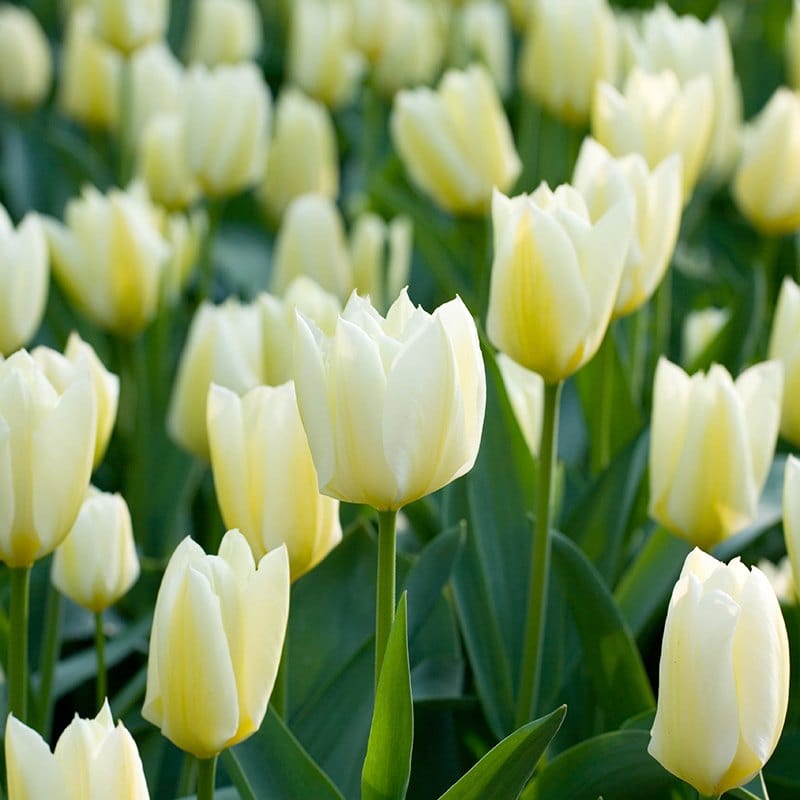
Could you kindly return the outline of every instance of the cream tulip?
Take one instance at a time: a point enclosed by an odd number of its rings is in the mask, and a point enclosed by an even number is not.
[[[497,362],[511,407],[529,450],[534,458],[538,457],[540,447],[544,404],[544,383],[540,375],[521,366],[503,353],[498,353]]]
[[[27,109],[40,105],[46,97],[52,81],[52,59],[48,41],[35,16],[26,8],[3,3],[0,7],[0,102],[14,108]]]
[[[701,795],[716,797],[733,788],[744,785],[760,771],[775,749],[784,724],[789,694],[789,648],[786,628],[777,599],[765,575],[756,567],[748,569],[737,558],[726,565],[696,548],[687,558],[671,598],[665,625],[660,664],[658,704],[648,752],[671,772],[695,787]]]
[[[724,308],[709,307],[689,312],[685,317],[682,328],[682,364],[691,365],[696,361],[726,326],[731,317],[730,309]],[[769,358],[776,358],[772,354]]]
[[[583,142],[574,171],[573,184],[586,200],[591,219],[595,222],[616,202],[630,196],[635,198],[636,217],[634,230],[612,316],[616,318],[629,314],[641,307],[653,294],[663,278],[668,267],[677,241],[682,210],[681,165],[680,155],[671,155],[651,171],[641,154],[635,153],[616,159],[601,145],[588,136]]]
[[[544,182],[531,194],[509,198],[496,191],[493,200],[494,250],[486,330],[493,344],[521,365],[540,374],[547,383],[557,383],[567,378],[592,358],[599,347],[609,322],[617,294],[634,225],[635,211],[632,196],[618,201],[596,223],[592,222],[584,200],[577,190],[566,184],[553,191]]]
[[[148,43],[160,39],[165,35],[169,17],[169,0],[91,0],[91,6],[95,13],[95,29],[99,37],[117,50],[127,55]]]
[[[402,91],[396,96],[390,122],[392,138],[398,153],[414,184],[449,213],[481,215],[488,210],[493,189],[508,190],[521,172],[521,163],[514,146],[510,127],[491,79],[483,67],[475,65],[464,71],[448,70],[435,92],[427,87]]]
[[[49,262],[46,238],[40,219],[35,213],[28,213],[15,230],[4,207],[0,203],[0,354],[8,355],[27,343],[39,328],[44,312],[48,292],[49,274]]]
[[[193,5],[188,35],[187,56],[190,62],[196,61],[212,66],[222,63],[235,63],[256,58],[261,48],[261,20],[258,8],[253,0],[200,0]]]
[[[800,227],[800,174],[796,172],[800,164],[800,94],[780,86],[757,117],[746,128],[743,140],[742,156],[733,180],[732,191],[738,208],[751,224],[764,234],[779,235],[790,233]]]
[[[475,324],[467,308],[459,298],[440,306],[432,315],[413,305],[404,289],[384,319],[367,300],[353,293],[338,321],[333,337],[326,337],[314,324],[298,315],[295,339],[295,380],[298,402],[322,492],[343,501],[369,504],[380,511],[395,510],[438,489],[472,469],[479,448],[485,410],[486,390],[485,372]]]
[[[187,213],[174,213],[166,216],[164,223],[164,232],[172,252],[163,276],[161,291],[161,303],[171,307],[177,303],[200,260],[203,246],[208,234],[208,216],[204,209],[197,208]]]
[[[67,535],[76,517],[89,484],[95,445],[96,405],[88,371],[77,377],[60,395],[33,358],[22,349],[0,364],[0,560],[12,567],[26,567],[53,551]]]
[[[351,22],[351,35],[353,44],[370,62],[374,61],[383,49],[392,32],[392,12],[396,0],[349,0],[349,10]]]
[[[139,575],[140,567],[135,548],[130,514],[127,504],[121,495],[101,492],[91,486],[75,522],[66,538],[56,550],[52,561],[51,580],[57,590],[72,601],[94,613],[100,613],[118,601],[135,583]]]
[[[181,98],[184,75],[184,68],[164,42],[156,42],[140,49],[131,57],[132,101],[130,125],[133,138],[138,140],[149,121],[157,115],[176,112]],[[118,126],[121,116],[118,90],[116,120]]]
[[[60,736],[53,752],[39,734],[10,715],[7,719],[5,733],[5,756],[8,779],[9,800],[102,800],[150,800],[141,759],[134,740],[121,721],[114,725],[107,699],[95,719],[83,719],[76,715]]]
[[[671,532],[707,550],[750,523],[755,516],[759,497],[772,462],[779,424],[783,377],[781,365],[775,361],[758,364],[742,373],[735,382],[721,365],[713,365],[707,374],[699,373],[690,377],[679,367],[662,358],[656,369],[650,445],[650,516]]]
[[[800,599],[800,544],[800,459],[790,454],[785,464],[782,503],[784,536],[787,553],[793,576],[794,599]]]
[[[256,565],[244,535],[234,529],[225,534],[217,556],[209,556],[188,537],[175,550],[166,569],[156,601],[148,659],[147,687],[142,715],[178,747],[204,760],[254,734],[262,723],[278,669],[288,618],[290,579],[286,548],[282,546],[264,556]]]
[[[256,560],[285,543],[293,582],[323,559],[342,538],[338,501],[320,494],[312,458],[297,406],[294,384],[290,382],[277,387],[259,386],[241,397],[222,386],[212,385],[208,395],[207,418],[212,470],[217,497],[225,526],[238,528],[247,540]]]
[[[769,358],[779,360],[783,367],[784,379],[784,387],[780,428],[781,435],[794,444],[800,446],[800,287],[790,278],[786,276],[781,287],[773,321],[768,350]]]

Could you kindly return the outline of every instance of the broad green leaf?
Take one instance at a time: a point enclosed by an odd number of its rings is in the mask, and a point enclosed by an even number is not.
[[[567,709],[563,706],[545,717],[528,723],[503,740],[490,751],[442,796],[439,800],[483,800],[488,797],[497,800],[515,800],[530,778],[536,765],[550,742],[559,730]]]
[[[242,797],[235,787],[226,787],[221,789],[217,789],[214,796],[216,800],[241,800]],[[197,800],[197,794],[189,795],[182,798],[179,800]]]
[[[374,711],[362,776],[362,800],[404,800],[410,776],[413,737],[413,708],[408,650],[406,596],[405,592],[401,597],[389,637],[378,683]]]

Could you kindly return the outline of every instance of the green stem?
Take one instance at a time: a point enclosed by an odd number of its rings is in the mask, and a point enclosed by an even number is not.
[[[535,713],[541,674],[542,649],[547,606],[550,552],[550,523],[552,486],[557,450],[559,404],[562,383],[545,384],[544,401],[544,412],[539,461],[536,506],[536,516],[529,577],[529,591],[521,675],[521,685],[517,708],[517,727],[527,723]]]
[[[197,759],[186,752],[184,756],[178,783],[178,797],[185,797],[194,793],[195,785]]]
[[[30,579],[31,567],[10,567],[10,630],[8,680],[8,700],[9,710],[20,722],[27,723],[27,703],[28,681],[27,668]]]
[[[224,200],[208,199],[207,204],[208,225],[200,259],[199,268],[197,301],[198,305],[206,300],[213,300],[214,272],[213,246],[224,208]]]
[[[48,588],[45,616],[45,625],[42,637],[40,666],[39,667],[40,678],[39,699],[39,724],[38,729],[49,739],[52,717],[51,698],[55,666],[59,656],[61,640],[61,595],[51,582]]]
[[[213,800],[214,796],[215,780],[217,757],[216,755],[208,759],[198,759],[197,792],[197,800]]]
[[[107,696],[107,671],[105,653],[105,636],[103,628],[103,612],[95,612],[94,616],[95,626],[95,645],[97,660],[96,694],[97,708],[101,708]]]
[[[716,794],[710,795],[705,795],[698,792],[697,794],[698,800],[719,800],[720,795]]]
[[[648,336],[650,321],[650,304],[646,303],[634,313],[632,320],[631,355],[631,384],[633,397],[637,402],[641,402],[643,396],[646,370],[647,370]],[[662,321],[667,327],[667,331],[664,335],[668,338],[669,319]],[[666,351],[667,342],[664,346]]]
[[[395,606],[395,571],[396,549],[396,524],[397,510],[378,512],[379,519],[376,612],[375,671],[375,686],[376,690],[386,647],[394,618]]]
[[[591,470],[593,474],[599,474],[607,467],[611,459],[611,424],[613,411],[614,389],[614,351],[613,330],[609,328],[601,345],[598,356],[599,362],[599,406],[598,410],[599,424],[597,441],[591,452]]]
[[[274,711],[281,719],[286,720],[288,708],[288,636],[284,641],[275,683],[270,701]]]
[[[134,90],[132,60],[129,56],[123,56],[120,61],[119,80],[119,92],[118,96],[119,106],[118,155],[118,178],[120,187],[124,188],[130,180],[133,167],[135,147],[133,125],[133,94]]]

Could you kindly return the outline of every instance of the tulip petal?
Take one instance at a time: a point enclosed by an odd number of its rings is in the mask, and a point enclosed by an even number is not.
[[[40,735],[16,719],[13,715],[9,715],[6,726],[5,743],[5,754],[9,797],[15,800],[71,800],[68,790],[71,785],[61,767]]]
[[[791,563],[795,584],[795,596],[800,588],[800,460],[796,456],[790,455],[787,460],[785,468],[783,494],[783,520],[786,549]]]
[[[135,742],[130,734],[121,723],[109,733],[96,755],[92,769],[92,794],[86,797],[95,800],[106,798],[117,800],[148,800],[149,796],[142,763]]]

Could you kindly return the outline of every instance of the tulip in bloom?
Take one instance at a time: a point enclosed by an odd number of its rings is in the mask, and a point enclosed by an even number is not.
[[[540,447],[544,404],[544,383],[540,375],[521,366],[503,353],[498,353],[497,362],[514,415],[530,452],[534,458],[538,457]]]
[[[725,308],[709,307],[695,311],[689,312],[684,319],[682,331],[682,362],[686,365],[690,365],[696,361],[716,338],[725,327],[730,319],[731,315],[730,310]],[[776,358],[772,354],[769,358]]]
[[[758,364],[742,373],[735,382],[721,365],[713,365],[707,374],[699,373],[690,377],[679,367],[662,358],[656,370],[650,445],[650,515],[671,532],[707,550],[752,521],[755,515],[759,496],[772,462],[779,424],[783,377],[781,365],[775,361]]]
[[[46,238],[39,216],[29,213],[15,229],[4,207],[0,203],[0,354],[9,354],[28,342],[39,327],[44,313],[49,281],[49,263]]]
[[[286,544],[293,581],[315,566],[342,539],[338,501],[320,494],[312,457],[297,406],[294,384],[289,382],[277,387],[257,386],[242,397],[220,386],[212,385],[208,396],[207,417],[212,470],[216,492],[225,526],[238,528],[245,536],[257,560],[282,544]]]
[[[135,52],[131,59],[132,85],[132,103],[130,124],[134,138],[138,140],[142,132],[152,118],[160,114],[177,112],[182,91],[184,72],[184,68],[164,42],[155,42]],[[119,95],[117,91],[115,123],[119,124],[121,115]]]
[[[222,63],[235,63],[256,58],[261,47],[261,20],[257,6],[253,0],[201,0],[193,5],[188,37],[187,54],[189,62],[196,61],[212,66]]]
[[[396,149],[413,182],[449,213],[482,215],[488,209],[494,186],[506,192],[520,173],[521,163],[514,146],[510,127],[491,78],[482,66],[475,65],[464,71],[449,70],[435,91],[425,87],[400,92],[396,97],[391,118],[391,132]]]
[[[740,211],[760,232],[771,235],[780,235],[791,232],[800,227],[800,186],[797,173],[800,156],[800,95],[781,86],[774,93],[765,107],[745,130],[741,159],[734,177],[732,189],[734,198]]]
[[[665,626],[660,663],[658,705],[648,752],[671,772],[695,787],[701,794],[714,797],[746,783],[760,771],[773,752],[783,729],[789,695],[789,648],[785,625],[777,599],[765,575],[757,568],[748,569],[737,558],[726,565],[696,548],[687,558],[671,598]]]
[[[495,191],[492,213],[494,229],[494,250],[487,322],[488,335],[494,345],[521,365],[540,374],[547,383],[557,383],[570,376],[595,354],[605,334],[616,298],[634,225],[634,203],[631,196],[618,201],[596,223],[592,222],[584,200],[577,190],[568,185],[559,186],[554,193],[544,182],[533,194],[509,198]]]
[[[793,576],[793,597],[800,597],[797,590],[800,585],[800,459],[790,454],[787,460],[784,473],[783,500],[782,506],[784,535],[787,553]]]
[[[95,719],[83,719],[76,716],[60,736],[53,753],[39,734],[10,715],[7,720],[5,734],[5,755],[8,779],[9,800],[102,800],[148,800],[149,796],[142,763],[134,739],[121,722],[114,726],[107,700]]]
[[[781,435],[796,445],[800,444],[800,287],[791,278],[787,277],[783,281],[776,308],[769,344],[769,358],[778,360],[783,364],[784,380],[784,389],[780,428]]]
[[[469,471],[474,463],[480,443],[486,400],[485,372],[474,321],[459,297],[439,307],[432,315],[413,305],[404,289],[384,319],[367,300],[353,293],[338,321],[333,337],[326,337],[313,323],[298,315],[295,343],[295,381],[299,406],[322,492],[342,500],[368,504],[380,511],[395,510],[438,489]]]
[[[51,579],[58,591],[79,605],[95,613],[100,613],[115,603],[130,589],[139,576],[140,568],[135,548],[130,513],[122,495],[101,492],[91,486],[72,529],[55,552],[52,564]]]
[[[52,79],[52,59],[47,39],[35,16],[26,8],[3,3],[0,7],[0,102],[15,108],[26,109],[40,105],[49,91]]]
[[[245,536],[233,529],[225,534],[217,556],[207,556],[200,546],[187,537],[176,549],[169,562],[158,593],[150,641],[146,695],[142,715],[178,747],[204,760],[254,734],[262,723],[278,669],[288,618],[290,580],[286,548],[282,546],[264,556],[256,565]]]
[[[98,36],[111,46],[125,54],[129,54],[148,43],[162,38],[166,31],[169,14],[169,0],[91,0],[91,5],[95,13],[95,26]]]

